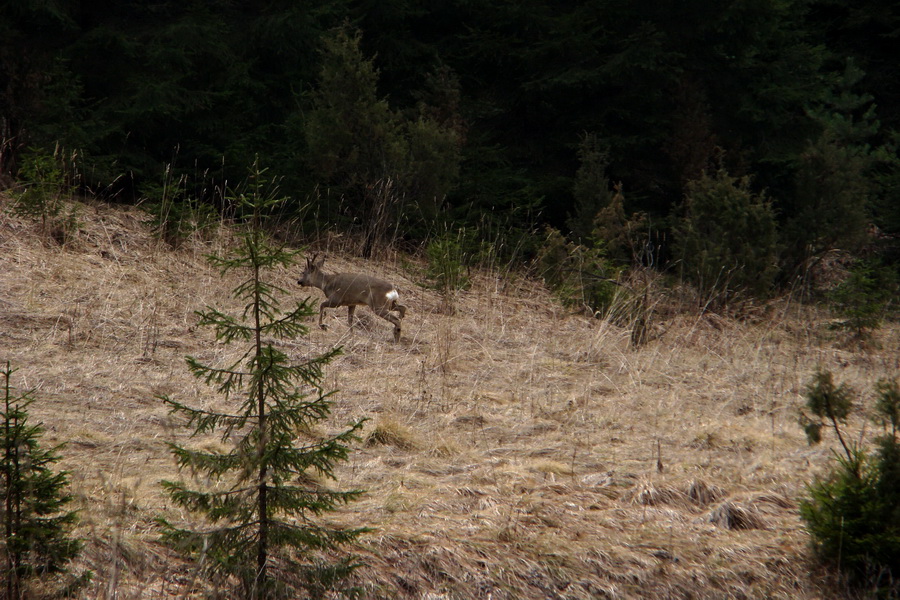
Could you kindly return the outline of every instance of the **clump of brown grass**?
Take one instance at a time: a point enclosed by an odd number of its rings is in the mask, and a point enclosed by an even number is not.
[[[415,450],[419,445],[413,432],[408,428],[397,421],[388,417],[380,416],[376,422],[374,427],[365,435],[365,445],[370,447],[373,446],[392,446],[401,450]]]
[[[689,501],[688,497],[683,491],[672,486],[656,484],[648,480],[643,480],[623,495],[623,500],[629,503],[642,506],[659,506],[668,505],[685,506]]]
[[[686,495],[691,501],[699,506],[704,507],[725,496],[725,490],[718,486],[709,484],[703,480],[693,480],[687,485]]]
[[[766,523],[756,507],[752,504],[741,503],[732,501],[726,501],[721,503],[710,512],[708,519],[710,522],[725,529],[736,530],[763,529],[767,527]]]

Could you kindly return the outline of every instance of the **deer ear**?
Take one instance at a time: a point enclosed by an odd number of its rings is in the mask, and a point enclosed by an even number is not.
[[[321,269],[324,264],[325,260],[325,256],[322,256],[317,262],[315,266]],[[315,258],[314,256],[314,260],[315,262]]]

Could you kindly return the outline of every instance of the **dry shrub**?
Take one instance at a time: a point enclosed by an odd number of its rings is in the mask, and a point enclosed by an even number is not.
[[[690,442],[689,447],[696,450],[711,450],[719,446],[719,440],[716,434],[712,432],[704,432],[699,434]]]
[[[773,492],[765,492],[751,495],[751,501],[754,505],[758,505],[759,509],[763,512],[777,512],[780,510],[792,510],[796,508],[796,503],[792,501],[788,498],[781,494]]]
[[[379,418],[374,428],[365,437],[365,446],[392,446],[401,450],[415,450],[419,445],[414,434],[406,427],[395,420],[388,418]]]
[[[767,524],[754,505],[730,501],[725,501],[717,506],[709,515],[708,520],[712,523],[723,528],[733,530],[767,529]]]
[[[671,505],[682,506],[688,504],[688,499],[685,493],[675,487],[663,485],[657,485],[646,480],[639,483],[623,495],[623,500],[631,504],[645,506],[652,506]]]
[[[702,480],[693,480],[687,487],[686,494],[691,501],[700,506],[706,506],[726,495],[725,490],[718,486],[709,484]]]

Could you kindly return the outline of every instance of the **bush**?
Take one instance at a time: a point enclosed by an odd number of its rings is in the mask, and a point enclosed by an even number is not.
[[[189,189],[190,185],[187,175],[175,177],[171,165],[165,168],[163,182],[160,187],[146,185],[145,192],[150,200],[144,206],[152,216],[152,223],[156,234],[172,247],[178,247],[195,232],[204,232],[210,230],[218,221],[218,214],[213,206],[193,197]]]
[[[749,178],[734,178],[722,169],[711,176],[705,173],[699,180],[689,183],[684,205],[684,215],[675,228],[675,245],[683,276],[696,285],[703,296],[723,305],[740,293],[764,295],[770,292],[776,271],[777,234],[774,212],[768,200],[761,194],[755,194],[750,188]]]
[[[463,232],[459,236],[454,237],[448,233],[434,239],[428,244],[426,251],[428,262],[427,276],[434,282],[434,287],[443,293],[448,293],[469,287],[470,281],[465,272],[466,257],[461,243]]]
[[[828,294],[833,312],[843,319],[832,326],[837,329],[849,330],[858,338],[865,338],[871,331],[879,327],[897,293],[897,277],[891,269],[868,262],[859,262],[850,269],[849,276]]]
[[[807,405],[814,417],[804,416],[803,422],[811,444],[821,440],[821,429],[826,426],[833,428],[843,448],[843,454],[837,454],[837,463],[826,477],[818,479],[808,486],[808,497],[801,502],[800,513],[812,538],[814,550],[820,561],[838,568],[851,584],[874,588],[882,597],[898,597],[900,586],[895,580],[900,574],[900,446],[897,435],[900,424],[900,389],[896,379],[879,381],[876,387],[877,399],[875,420],[881,424],[884,432],[875,442],[875,452],[845,441],[841,428],[852,408],[853,390],[843,385],[835,386],[829,372],[819,372],[807,389]]]
[[[546,238],[538,258],[538,265],[542,276],[547,284],[557,295],[566,306],[582,308],[594,315],[605,315],[612,304],[617,289],[616,282],[619,272],[606,257],[602,248],[589,247],[569,241],[556,229],[548,228]]]
[[[23,163],[18,175],[21,183],[20,188],[14,194],[13,215],[40,220],[41,230],[44,235],[55,240],[60,244],[65,243],[70,234],[80,228],[76,213],[72,208],[66,209],[64,194],[69,185],[63,152],[58,146],[52,154],[35,150],[23,156]]]

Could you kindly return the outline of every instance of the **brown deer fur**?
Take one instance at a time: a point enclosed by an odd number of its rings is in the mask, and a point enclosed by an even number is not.
[[[394,324],[394,340],[399,342],[401,331],[401,320],[405,315],[407,308],[399,303],[399,294],[395,286],[388,282],[368,275],[348,273],[327,274],[323,271],[324,257],[317,261],[315,256],[306,259],[307,265],[298,282],[302,286],[317,287],[325,293],[327,299],[320,304],[319,324],[321,328],[326,329],[323,319],[325,309],[348,306],[348,322],[352,328],[354,311],[357,305],[368,305],[376,315]],[[392,311],[398,312],[399,316],[394,315]]]

